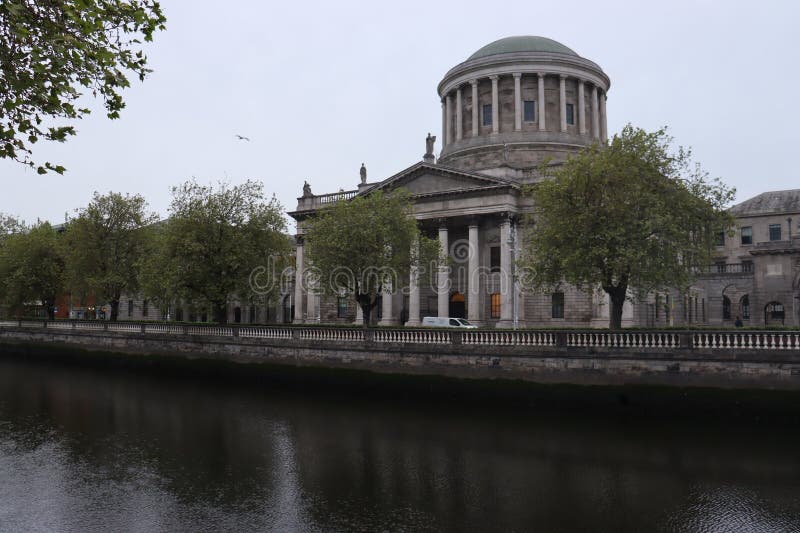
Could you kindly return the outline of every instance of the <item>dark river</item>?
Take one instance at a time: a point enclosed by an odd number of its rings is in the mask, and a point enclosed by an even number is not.
[[[418,402],[277,389],[264,384],[215,385],[208,380],[163,378],[121,371],[80,369],[0,360],[0,530],[5,531],[473,531],[697,531],[701,532],[800,531],[800,432],[790,426],[699,417],[692,422],[621,416],[600,417],[448,402]]]

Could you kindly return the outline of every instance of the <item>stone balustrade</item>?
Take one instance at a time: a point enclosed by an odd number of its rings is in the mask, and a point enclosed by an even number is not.
[[[800,351],[800,331],[713,330],[693,331],[622,331],[532,330],[474,330],[425,328],[411,329],[373,329],[332,327],[221,325],[185,325],[162,323],[80,321],[0,320],[0,329],[18,328],[120,332],[150,335],[196,336],[223,338],[240,338],[328,343],[363,343],[492,346],[553,347],[600,349],[610,348],[635,351],[652,349],[659,350],[691,349],[714,350],[784,350]]]

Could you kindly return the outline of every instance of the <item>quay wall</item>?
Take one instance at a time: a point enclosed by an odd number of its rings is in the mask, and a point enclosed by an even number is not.
[[[56,348],[132,356],[167,356],[190,360],[211,360],[226,363],[273,365],[335,369],[340,368],[378,373],[439,376],[466,379],[512,380],[529,382],[598,385],[642,384],[726,388],[800,390],[800,332],[773,332],[771,340],[755,342],[751,333],[749,343],[732,337],[725,341],[700,341],[702,333],[633,333],[578,336],[562,332],[542,332],[523,338],[519,332],[478,337],[472,344],[459,332],[422,332],[416,337],[358,330],[335,331],[322,328],[284,328],[270,332],[267,327],[259,330],[281,338],[257,338],[245,336],[234,328],[208,328],[205,332],[190,334],[179,326],[165,334],[146,333],[143,325],[139,331],[110,331],[106,329],[59,329],[40,325],[36,327],[0,323],[0,354],[21,354],[34,356]],[[632,341],[643,336],[658,336],[659,341]],[[403,338],[429,339],[425,342],[396,341]],[[526,345],[513,339],[530,339]]]

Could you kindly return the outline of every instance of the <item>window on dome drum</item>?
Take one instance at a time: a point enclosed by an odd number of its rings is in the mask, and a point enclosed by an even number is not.
[[[574,115],[574,105],[572,104],[566,104],[566,123],[570,125],[574,125],[575,124]]]
[[[769,241],[777,241],[781,240],[781,224],[769,224]]]
[[[494,246],[490,248],[490,272],[500,272],[500,246]]]
[[[501,297],[500,293],[493,293],[490,297],[491,304],[490,309],[490,318],[500,318],[501,314]]]
[[[337,300],[337,318],[346,318],[347,314],[347,297],[343,296],[339,296]]]
[[[715,241],[715,245],[720,247],[725,245],[725,233],[724,231],[720,231],[716,234]]]
[[[752,226],[741,227],[741,245],[751,245],[753,241],[752,240]]]
[[[551,295],[551,318],[564,318],[564,292],[556,292]]]
[[[523,107],[524,115],[524,122],[532,122],[536,121],[536,101],[524,101],[524,109]]]
[[[483,106],[483,126],[492,126],[492,104],[487,104]]]

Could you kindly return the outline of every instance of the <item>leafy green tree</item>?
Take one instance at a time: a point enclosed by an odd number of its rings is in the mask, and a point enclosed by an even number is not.
[[[525,236],[526,252],[521,261],[529,282],[536,287],[553,287],[564,281],[586,290],[593,290],[599,286],[609,295],[611,303],[610,328],[621,328],[622,309],[630,287],[641,295],[653,290],[688,287],[698,271],[711,263],[715,234],[733,223],[724,207],[733,199],[734,191],[716,179],[712,180],[698,166],[691,163],[691,152],[680,148],[672,150],[672,140],[664,128],[652,133],[628,125],[605,146],[596,144],[572,156],[548,178],[530,189],[535,208]]]
[[[372,311],[387,283],[398,289],[400,280],[409,275],[412,264],[419,266],[437,257],[439,243],[422,235],[413,216],[408,195],[401,190],[388,194],[378,191],[368,195],[338,202],[309,220],[305,240],[305,249],[313,276],[318,278],[318,287],[309,287],[322,293],[336,296],[345,295],[353,297],[362,310],[364,328],[369,325]]]
[[[164,29],[166,20],[158,2],[151,0],[3,0],[0,4],[0,158],[10,158],[36,169],[40,175],[50,170],[63,174],[64,167],[47,162],[38,166],[31,158],[31,145],[42,139],[62,142],[76,133],[74,126],[55,124],[82,118],[91,111],[78,103],[84,90],[102,96],[108,118],[117,119],[124,106],[120,91],[130,85],[127,75],[131,73],[143,81],[149,71],[146,57],[142,51],[142,40],[151,42],[154,32]]]
[[[121,294],[135,294],[139,287],[139,269],[141,258],[147,249],[152,230],[150,226],[157,221],[156,215],[148,211],[146,200],[141,195],[126,195],[112,192],[105,195],[95,193],[92,202],[68,223],[65,235],[66,254],[69,286],[76,293],[93,294],[98,302],[108,302],[111,307],[110,320],[117,321]]]
[[[287,255],[290,249],[282,207],[275,197],[268,199],[264,195],[262,182],[249,181],[233,186],[221,182],[217,187],[200,185],[192,180],[172,189],[172,200],[169,218],[164,225],[158,246],[158,252],[152,255],[150,266],[144,269],[148,273],[146,291],[163,299],[182,299],[194,305],[211,306],[214,322],[227,323],[227,304],[233,298],[248,299],[253,291],[251,284],[251,274],[254,270],[271,265],[275,258]]]
[[[64,291],[65,267],[60,237],[50,224],[45,222],[8,235],[0,248],[0,294],[9,307],[19,310],[32,301],[40,301],[50,319],[53,319],[56,299]]]

